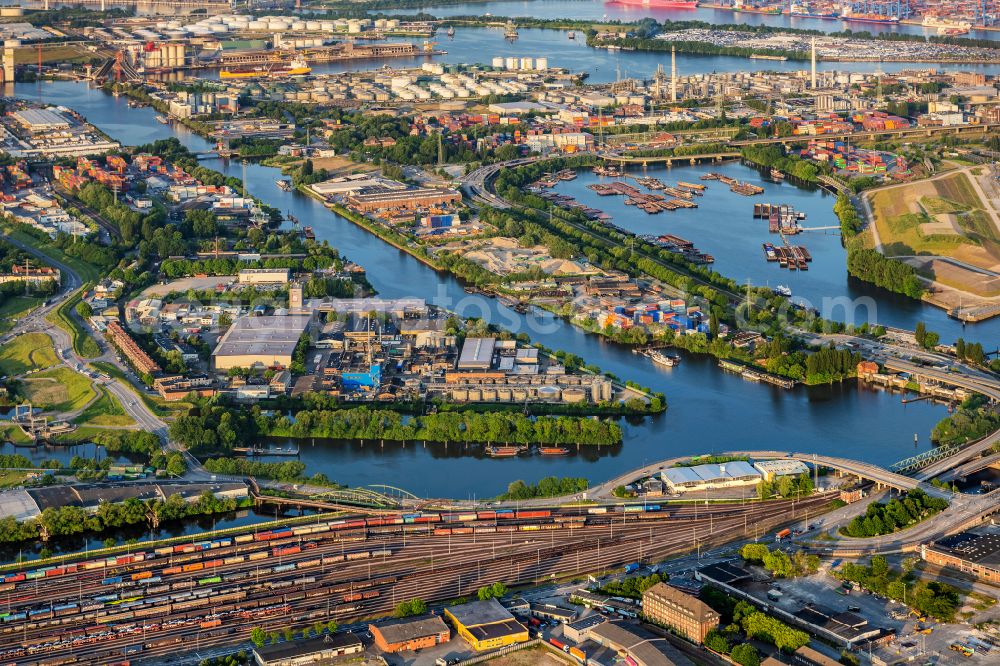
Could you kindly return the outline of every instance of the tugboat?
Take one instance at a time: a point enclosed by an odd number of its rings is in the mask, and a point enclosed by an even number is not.
[[[673,367],[679,364],[680,360],[679,357],[664,354],[658,351],[651,351],[648,356],[655,364],[666,367]]]

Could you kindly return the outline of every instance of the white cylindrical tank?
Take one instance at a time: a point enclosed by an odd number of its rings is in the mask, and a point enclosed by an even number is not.
[[[498,69],[502,69],[504,66],[504,61],[503,57],[492,57],[492,67]]]
[[[521,58],[520,63],[520,70],[532,70],[534,67],[534,62],[533,58],[527,57],[525,58]]]
[[[313,20],[305,22],[306,30],[311,31],[317,31],[321,30],[321,22]]]
[[[256,20],[248,23],[246,28],[250,31],[259,32],[264,32],[268,30],[268,24],[263,21]]]
[[[505,60],[505,68],[510,71],[516,70],[518,68],[519,60],[513,57],[506,57]]]
[[[347,28],[349,34],[358,34],[362,32],[362,27],[359,23],[353,22],[348,24]]]
[[[547,57],[540,57],[535,59],[535,66],[536,70],[544,71],[548,69],[548,62]]]

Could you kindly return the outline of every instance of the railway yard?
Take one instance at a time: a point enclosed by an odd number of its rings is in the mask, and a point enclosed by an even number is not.
[[[835,495],[823,494],[806,499],[693,506],[631,505],[409,514],[345,518],[318,517],[315,524],[242,534],[171,546],[143,548],[125,556],[67,561],[48,567],[8,567],[0,577],[0,663],[50,665],[76,663],[123,664],[245,640],[254,626],[272,631],[334,620],[340,623],[388,614],[398,602],[417,597],[433,603],[460,597],[494,582],[520,585],[618,568],[629,562],[658,562],[669,555],[731,541],[735,535],[756,534],[793,519],[803,519],[825,512]]]

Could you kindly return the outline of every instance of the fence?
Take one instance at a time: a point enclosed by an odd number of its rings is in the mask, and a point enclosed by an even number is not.
[[[539,645],[544,645],[545,643],[539,639],[533,639],[525,642],[509,645],[499,649],[474,656],[459,662],[454,666],[465,666],[482,663],[510,653],[516,651]]]

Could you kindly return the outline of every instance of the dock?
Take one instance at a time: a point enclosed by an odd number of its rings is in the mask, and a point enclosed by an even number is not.
[[[744,380],[755,382],[765,382],[786,389],[792,389],[795,385],[795,381],[787,378],[778,376],[767,372],[725,359],[720,359],[718,365],[722,369],[742,376]]]

